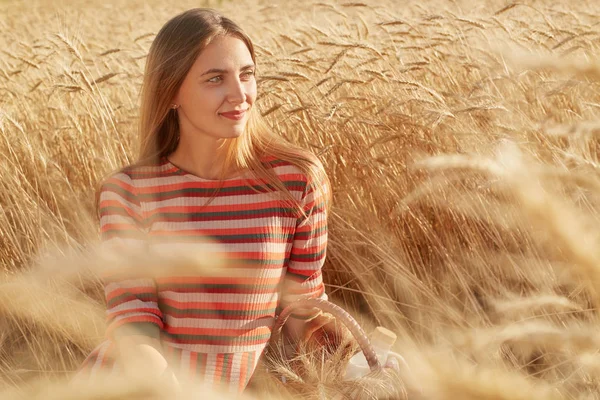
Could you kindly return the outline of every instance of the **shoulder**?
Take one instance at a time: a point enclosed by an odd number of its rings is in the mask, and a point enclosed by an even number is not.
[[[146,164],[129,164],[111,173],[104,178],[101,183],[101,187],[114,187],[115,185],[132,192],[136,192],[136,187],[143,185],[143,180],[160,178],[172,176],[173,172],[168,167],[165,162],[160,161]]]
[[[99,206],[101,207],[106,204],[111,204],[114,202],[123,203],[127,205],[137,205],[138,203],[137,189],[129,171],[125,168],[112,173],[103,179],[100,183],[98,196]]]
[[[139,177],[139,168],[132,165],[128,165],[116,171],[113,171],[102,180],[100,185],[103,190],[109,190],[112,188],[119,187],[123,189],[131,192],[135,192],[135,182]]]
[[[99,184],[99,200],[113,198],[111,199],[119,198],[133,204],[139,203],[138,196],[138,180],[146,178],[151,172],[154,176],[154,170],[152,167],[130,164],[111,172],[102,179]]]
[[[320,160],[315,156],[308,152],[297,159],[285,159],[281,157],[273,156],[264,157],[261,161],[269,168],[272,169],[282,182],[293,182],[300,183],[305,187],[311,180],[311,176],[315,176],[326,175],[324,166]]]
[[[99,217],[107,213],[106,209],[117,209],[121,210],[126,209],[127,214],[140,214],[144,202],[141,201],[149,196],[148,182],[154,183],[158,177],[168,177],[167,181],[173,180],[173,172],[164,162],[160,161],[146,164],[129,164],[108,173],[98,180],[95,192],[95,207]]]

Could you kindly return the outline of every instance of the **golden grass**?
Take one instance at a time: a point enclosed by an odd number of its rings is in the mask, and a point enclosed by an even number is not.
[[[329,296],[356,316],[367,329],[382,324],[400,335],[396,351],[405,355],[412,369],[397,376],[373,377],[351,384],[339,380],[345,362],[340,354],[334,363],[311,352],[293,363],[275,360],[275,368],[293,383],[283,387],[269,373],[259,380],[258,397],[340,398],[364,389],[363,398],[401,397],[404,391],[430,399],[585,399],[598,397],[600,374],[597,333],[600,281],[598,211],[600,192],[598,139],[600,102],[598,4],[590,0],[561,4],[547,0],[529,2],[428,0],[400,5],[395,2],[315,2],[292,7],[282,1],[266,6],[252,0],[242,3],[205,1],[239,21],[255,40],[259,59],[259,108],[274,130],[320,154],[335,187],[326,272]],[[169,7],[166,2],[126,2],[85,1],[61,7],[50,2],[0,3],[0,134],[0,260],[3,270],[0,297],[0,381],[5,389],[0,398],[85,397],[62,383],[103,335],[103,301],[97,277],[109,253],[96,252],[97,227],[93,217],[93,186],[104,173],[128,162],[135,153],[137,102],[145,55],[159,27],[175,13],[199,4],[186,0]],[[140,386],[108,386],[86,392],[87,398],[165,397],[159,388]],[[193,259],[171,260],[183,267],[204,268]]]

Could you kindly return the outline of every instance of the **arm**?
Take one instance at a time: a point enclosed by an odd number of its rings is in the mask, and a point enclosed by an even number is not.
[[[280,309],[284,308],[291,303],[301,298],[320,298],[327,299],[322,278],[322,269],[325,259],[328,234],[327,229],[327,213],[324,195],[329,195],[329,186],[323,181],[324,194],[320,194],[313,185],[308,181],[300,203],[307,216],[306,220],[302,217],[298,218],[286,273],[283,281],[282,294],[280,302]],[[308,324],[320,315],[320,311],[316,309],[303,309],[292,314],[286,323],[284,330],[286,337],[293,342],[304,337]]]
[[[134,373],[137,362],[144,362],[145,367],[151,370],[150,374],[159,376],[164,372],[167,363],[163,356],[159,338],[163,325],[162,314],[158,306],[158,297],[154,279],[136,271],[111,270],[107,268],[102,274],[107,308],[107,336],[116,343],[120,358],[126,373]],[[147,244],[140,201],[131,178],[123,173],[119,173],[104,181],[101,187],[98,206],[99,210],[101,238],[104,251],[113,251],[121,257],[123,250],[134,255],[136,251],[147,251]]]

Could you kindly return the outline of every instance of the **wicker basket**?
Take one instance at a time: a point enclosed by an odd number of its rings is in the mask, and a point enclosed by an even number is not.
[[[357,342],[367,361],[371,372],[381,371],[382,365],[378,359],[376,353],[365,332],[352,316],[346,311],[340,307],[326,300],[320,299],[300,299],[286,307],[280,314],[274,326],[271,338],[272,343],[278,343],[280,339],[283,327],[291,314],[297,309],[304,308],[317,308],[332,315],[346,326]]]

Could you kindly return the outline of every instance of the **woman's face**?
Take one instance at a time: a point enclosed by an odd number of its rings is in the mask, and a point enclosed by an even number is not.
[[[238,137],[243,133],[248,120],[249,112],[254,103],[257,91],[255,76],[255,66],[249,50],[243,41],[233,36],[220,36],[211,41],[201,52],[185,78],[173,102],[180,106],[177,110],[179,116],[181,135],[203,135],[215,138],[231,138]]]

